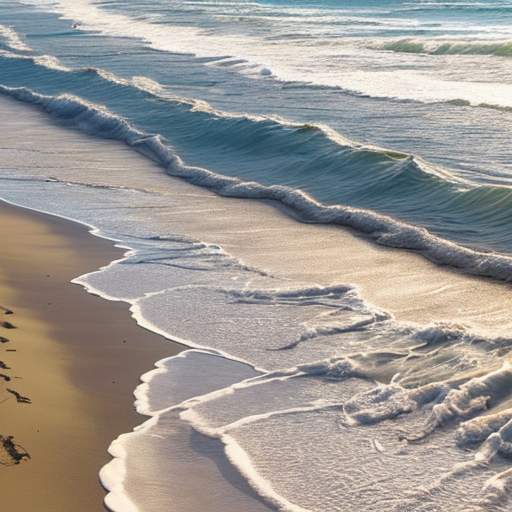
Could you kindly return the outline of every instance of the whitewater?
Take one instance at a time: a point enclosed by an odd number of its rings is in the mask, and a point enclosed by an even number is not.
[[[510,147],[512,104],[512,5],[505,1],[320,1],[173,1],[7,0],[0,5],[0,93],[8,108],[19,113],[21,133],[3,133],[0,151],[0,199],[77,221],[126,249],[125,258],[75,281],[92,293],[129,303],[137,323],[185,346],[181,355],[157,362],[134,393],[141,426],[111,442],[112,461],[99,476],[108,492],[105,503],[113,512],[157,512],[172,509],[191,511],[185,477],[205,470],[200,493],[211,499],[210,510],[357,511],[507,511],[511,505],[512,448],[510,283],[512,276],[512,153]],[[221,479],[210,478],[205,460],[220,468]],[[43,126],[29,129],[23,118]]]

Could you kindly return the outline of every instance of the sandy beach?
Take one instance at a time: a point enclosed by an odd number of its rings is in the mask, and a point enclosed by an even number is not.
[[[98,480],[98,472],[109,459],[107,449],[113,439],[141,423],[142,418],[133,409],[133,392],[142,373],[151,369],[155,361],[179,352],[178,346],[137,326],[125,303],[109,302],[87,293],[79,286],[70,283],[71,279],[122,257],[123,252],[111,243],[89,235],[85,226],[0,203],[0,237],[2,244],[0,255],[0,306],[2,343],[0,347],[3,377],[0,388],[0,431],[4,447],[0,459],[0,489],[3,510],[11,512],[34,510],[50,512],[74,510],[82,512],[102,511],[104,492]],[[9,438],[14,444],[18,457],[9,448]]]
[[[258,0],[172,2],[161,0],[0,0],[0,504],[1,512],[512,512],[512,152],[511,93],[512,4],[503,0],[393,1],[381,2]]]

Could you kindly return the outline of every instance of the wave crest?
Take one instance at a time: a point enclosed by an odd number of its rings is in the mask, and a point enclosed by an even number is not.
[[[289,208],[297,218],[304,222],[341,225],[352,228],[371,237],[377,243],[388,246],[418,251],[433,262],[459,269],[469,273],[508,281],[512,279],[512,258],[502,254],[481,252],[464,247],[429,233],[426,229],[395,220],[391,217],[369,210],[341,205],[328,206],[317,201],[303,191],[280,185],[267,185],[218,174],[204,168],[188,166],[172,150],[161,136],[140,131],[135,128],[125,119],[112,113],[105,107],[91,103],[69,94],[49,96],[36,93],[26,88],[12,88],[0,85],[0,92],[41,107],[54,116],[76,126],[85,132],[107,138],[123,141],[141,153],[162,165],[169,175],[181,178],[193,184],[210,189],[223,196],[276,201]],[[404,164],[418,166],[417,160],[410,156]]]
[[[433,41],[435,40],[426,41],[415,39],[398,39],[400,40],[389,41],[381,44],[377,47],[382,50],[392,51],[400,53],[423,53],[433,55],[490,55],[502,57],[512,57],[512,41],[485,41],[473,42]]]

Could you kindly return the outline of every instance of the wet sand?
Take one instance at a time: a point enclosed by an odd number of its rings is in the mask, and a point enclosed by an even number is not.
[[[87,293],[81,286],[70,283],[71,279],[96,269],[122,257],[123,251],[109,242],[90,235],[85,227],[65,220],[0,203],[0,306],[7,309],[0,309],[0,359],[2,363],[0,385],[0,434],[4,447],[0,446],[0,483],[1,509],[10,512],[32,511],[45,512],[103,512],[104,491],[99,483],[98,471],[111,459],[106,450],[113,439],[141,423],[143,418],[134,411],[132,394],[142,374],[151,369],[157,360],[177,353],[181,347],[136,325],[125,303],[108,301]]]

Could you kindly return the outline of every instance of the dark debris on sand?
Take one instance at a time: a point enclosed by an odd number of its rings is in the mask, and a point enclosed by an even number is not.
[[[30,455],[28,453],[23,447],[17,444],[13,440],[13,436],[3,437],[5,436],[0,435],[0,464],[8,466],[19,464],[23,461],[30,459]]]
[[[20,445],[15,443],[12,436],[5,437],[0,434],[0,465],[9,466],[17,465],[26,460],[30,459],[30,456],[26,450]],[[11,389],[7,388],[5,390],[15,396],[17,402],[20,403],[31,404],[31,400],[27,397],[22,396],[21,394]],[[12,323],[5,321],[0,321],[0,327],[7,329],[15,329],[16,327]],[[13,311],[0,305],[0,310],[3,310],[6,315],[13,314]],[[6,370],[10,370],[10,367],[6,365],[3,361],[0,361],[0,369]],[[7,382],[12,379],[7,375],[0,373],[0,378]],[[8,343],[10,339],[0,336],[0,343]]]
[[[17,402],[22,403],[31,404],[31,400],[27,397],[24,397],[22,396],[17,392],[8,388],[5,390],[12,394],[16,397]]]
[[[14,329],[15,327],[14,325],[9,322],[0,322],[0,326],[7,329]],[[2,306],[0,306],[0,310],[3,310],[5,315],[13,314],[13,311],[9,309]],[[6,343],[10,340],[9,339],[2,336],[0,336],[0,343]]]

